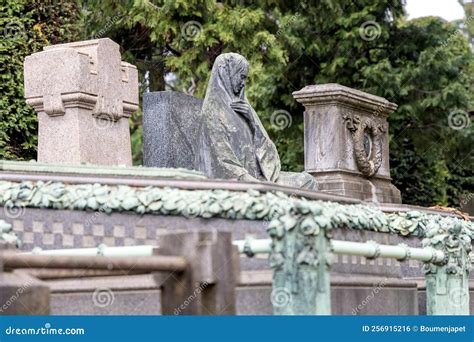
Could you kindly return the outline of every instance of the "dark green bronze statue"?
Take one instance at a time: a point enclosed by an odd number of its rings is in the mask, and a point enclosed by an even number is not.
[[[245,81],[248,75],[249,65],[244,57],[235,53],[226,53],[217,57],[214,65],[201,112],[202,124],[199,131],[200,136],[196,163],[205,174],[211,178],[232,179],[247,181],[263,181],[274,182],[284,185],[317,190],[317,185],[313,177],[306,173],[297,173],[281,172],[281,166],[279,157],[276,147],[269,137],[258,116],[248,101],[245,95]]]

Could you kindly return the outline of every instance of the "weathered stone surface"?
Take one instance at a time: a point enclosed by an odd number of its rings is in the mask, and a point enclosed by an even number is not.
[[[405,281],[399,279],[371,277],[361,275],[355,276],[346,276],[336,275],[331,277],[331,313],[334,315],[418,315],[418,298],[417,285],[415,282]],[[237,289],[237,315],[273,315],[272,300],[271,276],[269,276],[266,283],[254,284],[242,284]]]
[[[38,113],[39,124],[38,161],[48,163],[79,164],[84,162],[102,165],[131,165],[131,149],[128,119],[138,108],[138,76],[136,68],[132,65],[121,61],[119,46],[108,38],[49,46],[42,51],[27,57],[24,64],[25,74],[25,95],[27,103],[33,106]]]
[[[119,291],[111,290],[109,285],[103,289],[104,304],[94,303],[93,299],[101,294],[94,290],[87,292],[56,293],[52,295],[51,302],[51,313],[54,315],[161,315],[162,313],[160,290],[158,289],[151,290],[135,289],[127,291]],[[95,279],[87,279],[89,282],[93,283]],[[104,296],[108,293],[108,297]]]
[[[400,193],[391,183],[389,164],[388,129],[387,116],[396,109],[396,105],[383,98],[369,94],[336,84],[325,84],[323,85],[310,85],[292,94],[296,100],[305,106],[305,170],[315,177],[319,185],[319,190],[330,193],[344,195],[368,201],[401,203]]]
[[[161,292],[157,283],[151,274],[146,275],[112,276],[105,277],[81,278],[50,280],[46,282],[51,287],[51,315],[162,315]]]
[[[213,230],[201,232],[196,231],[184,232],[175,231],[162,237],[159,248],[154,253],[158,255],[177,255],[184,256],[189,264],[189,268],[180,274],[174,273],[170,274],[160,273],[156,275],[158,282],[161,283],[163,312],[164,315],[235,315],[235,296],[236,278],[240,268],[234,264],[234,256],[236,247],[232,245],[232,233]]]
[[[2,272],[0,268],[0,315],[48,315],[50,312],[50,289],[45,283],[34,278],[23,272]],[[0,264],[1,262],[1,254],[0,256]]]
[[[199,127],[201,123],[201,113],[202,100],[195,97],[178,92],[168,91],[152,92],[144,94],[143,103],[143,141],[144,165],[148,167],[161,167],[184,168],[192,170],[198,169],[195,165],[195,156],[197,152],[197,146],[196,141],[199,134]]]

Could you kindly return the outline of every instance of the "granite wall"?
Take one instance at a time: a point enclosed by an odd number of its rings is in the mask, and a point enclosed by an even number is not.
[[[126,213],[114,213],[110,215],[99,212],[90,212],[26,208],[18,218],[6,217],[4,211],[0,209],[0,218],[12,224],[15,232],[23,242],[22,250],[28,251],[35,247],[46,249],[96,247],[104,242],[107,246],[160,245],[160,236],[174,231],[214,229],[233,232],[233,240],[244,239],[248,234],[258,238],[267,238],[266,228],[267,222],[262,221],[189,218],[178,216],[137,215]],[[331,274],[332,290],[332,314],[353,315],[413,315],[425,313],[425,300],[424,285],[421,263],[414,261],[403,262],[382,258],[371,260],[361,257],[343,255],[334,257]],[[52,288],[52,314],[160,314],[161,308],[159,286],[151,275],[135,275],[124,277],[91,278],[48,281]],[[250,258],[242,255],[240,259],[241,274],[237,292],[237,314],[271,314],[271,273],[266,254]],[[402,242],[414,247],[422,244],[418,237],[405,238],[390,234],[344,229],[334,231],[334,239],[353,241],[364,241],[373,240],[383,244],[397,244]],[[114,298],[110,305],[96,306],[92,301],[99,288],[111,290]],[[471,298],[471,312],[474,311],[474,304]],[[471,288],[474,296],[474,280]]]

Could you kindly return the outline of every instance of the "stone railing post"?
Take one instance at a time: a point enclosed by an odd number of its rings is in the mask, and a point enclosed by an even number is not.
[[[305,170],[316,178],[320,191],[347,196],[354,198],[379,202],[401,202],[400,192],[391,183],[389,164],[389,142],[387,116],[395,110],[397,106],[383,98],[336,84],[325,84],[321,85],[311,85],[293,93],[295,99],[305,106],[304,119],[305,132],[304,137]]]
[[[189,232],[171,233],[160,237],[159,243],[160,247],[156,250],[154,254],[163,255],[185,256],[189,263],[189,269],[179,274],[169,274],[161,273],[156,275],[157,281],[161,286],[162,310],[163,315],[236,315],[235,295],[236,281],[239,273],[237,247],[232,245],[232,233],[213,231],[207,232],[193,231]]]
[[[138,108],[138,74],[135,66],[121,61],[119,45],[109,39],[101,39],[49,46],[41,52],[35,53],[25,59],[24,66],[25,94],[26,102],[34,107],[38,114],[39,126],[38,149],[38,161],[46,163],[76,164],[85,163],[104,165],[132,165],[131,146],[128,119]]]
[[[281,220],[275,220],[270,223],[268,231],[272,239],[272,249],[270,259],[270,264],[273,270],[273,279],[271,299],[274,315],[331,315],[330,284],[330,242],[329,235],[323,227],[324,223],[316,221],[310,213],[302,217],[283,216]]]
[[[440,224],[432,227],[427,231],[426,237],[423,241],[423,246],[433,248],[442,251],[445,255],[445,259],[439,263],[426,263],[424,267],[426,282],[426,293],[427,315],[469,315],[469,272],[471,265],[470,252],[472,248],[470,233],[458,223],[451,224],[451,226],[447,226],[440,222]]]
[[[14,249],[13,245],[4,241],[0,235],[0,315],[48,315],[50,312],[50,289],[46,284],[24,272],[12,272],[9,270],[4,270],[2,257],[5,252],[13,253]]]

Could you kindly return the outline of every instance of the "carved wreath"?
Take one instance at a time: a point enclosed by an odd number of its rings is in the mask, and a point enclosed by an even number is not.
[[[354,142],[354,153],[359,171],[366,177],[371,177],[376,174],[382,163],[382,142],[383,136],[386,130],[384,126],[370,118],[361,118],[358,116],[344,115],[344,119],[346,123],[346,127],[351,131]],[[372,141],[371,149],[368,157],[367,155],[364,146],[365,134],[369,134]]]

